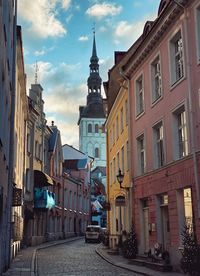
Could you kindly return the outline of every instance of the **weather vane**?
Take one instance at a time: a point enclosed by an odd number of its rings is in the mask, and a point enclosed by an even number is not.
[[[36,60],[35,69],[35,84],[37,84],[38,78],[38,74],[39,68]]]

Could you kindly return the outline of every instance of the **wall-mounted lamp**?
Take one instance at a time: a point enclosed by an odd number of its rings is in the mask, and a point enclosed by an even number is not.
[[[122,184],[124,178],[124,174],[121,173],[121,169],[119,167],[118,175],[116,176],[117,178],[118,183],[120,184],[120,188],[123,189],[130,189],[127,187],[123,187]]]

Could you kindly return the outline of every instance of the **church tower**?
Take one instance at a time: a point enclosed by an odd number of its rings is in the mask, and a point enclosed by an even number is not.
[[[101,166],[106,167],[106,137],[103,126],[106,118],[104,109],[103,100],[101,93],[101,86],[102,82],[101,78],[99,74],[99,60],[97,55],[95,35],[94,31],[93,40],[92,55],[90,59],[90,64],[89,66],[90,70],[90,74],[88,78],[87,83],[88,89],[87,102],[86,106],[79,106],[79,118],[78,122],[79,128],[79,148],[81,151],[94,158],[94,162],[93,167]]]

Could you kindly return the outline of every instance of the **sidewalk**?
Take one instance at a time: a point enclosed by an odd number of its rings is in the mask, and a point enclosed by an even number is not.
[[[64,240],[58,240],[44,243],[34,247],[28,247],[19,251],[19,252],[15,258],[11,263],[10,267],[6,272],[1,275],[3,276],[35,276],[36,274],[35,272],[37,271],[36,266],[36,257],[37,251],[41,249],[50,247],[76,240],[81,238],[83,237],[72,237]]]
[[[129,263],[129,260],[120,255],[112,255],[108,253],[109,249],[102,244],[101,244],[97,247],[96,252],[98,254],[104,259],[108,262],[112,264],[121,268],[124,268],[130,271],[132,271],[139,274],[149,276],[182,276],[185,274],[173,272],[164,272],[156,271],[146,267],[132,264]]]
[[[63,240],[55,241],[44,243],[38,246],[33,247],[29,247],[20,251],[16,257],[12,262],[10,267],[8,271],[2,274],[2,276],[36,276],[37,269],[36,265],[36,259],[37,251],[41,249],[50,247],[76,240],[83,237],[73,237]],[[151,276],[183,276],[184,274],[172,272],[161,272],[150,269],[143,266],[139,266],[135,265],[129,263],[128,259],[125,258],[120,255],[112,255],[108,254],[109,249],[102,244],[99,244],[96,249],[96,253],[102,257],[105,260],[113,265],[129,270],[142,275]]]

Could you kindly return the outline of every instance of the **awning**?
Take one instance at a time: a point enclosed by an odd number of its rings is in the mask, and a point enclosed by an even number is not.
[[[41,171],[37,170],[34,170],[34,187],[42,187],[46,186],[53,185],[53,181],[51,177],[45,173]]]

